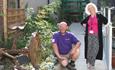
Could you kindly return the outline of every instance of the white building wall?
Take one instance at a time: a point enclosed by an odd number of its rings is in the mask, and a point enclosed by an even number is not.
[[[93,4],[97,5],[97,0],[90,0],[90,2],[95,3]]]
[[[24,4],[25,6],[27,3],[29,8],[33,8],[35,12],[36,10],[37,12],[38,7],[43,6],[48,4],[48,0],[24,0]]]

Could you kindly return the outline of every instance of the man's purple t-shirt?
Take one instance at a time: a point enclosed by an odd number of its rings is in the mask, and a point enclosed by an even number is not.
[[[61,32],[58,32],[54,33],[54,34],[52,38],[52,43],[56,43],[58,47],[59,53],[63,55],[68,54],[72,48],[72,45],[77,43],[78,41],[78,39],[70,32],[66,32],[65,35],[62,35]]]

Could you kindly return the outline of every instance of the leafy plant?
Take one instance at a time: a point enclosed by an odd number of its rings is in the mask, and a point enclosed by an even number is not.
[[[26,46],[27,42],[30,38],[31,34],[34,32],[38,32],[40,35],[41,44],[41,48],[39,49],[41,49],[39,53],[41,54],[37,56],[40,56],[41,58],[42,59],[38,62],[43,62],[46,58],[47,57],[52,53],[51,45],[51,41],[52,33],[53,32],[57,30],[57,26],[56,22],[57,23],[56,19],[54,19],[53,15],[57,12],[59,7],[59,3],[57,3],[57,0],[56,2],[52,2],[51,4],[38,8],[38,12],[36,14],[34,13],[32,8],[28,9],[26,9],[27,11],[26,16],[27,14],[26,25],[24,29],[23,31],[22,29],[23,35],[20,36],[17,41],[17,46],[18,48],[22,48]]]
[[[41,57],[40,58],[39,62],[41,63],[51,54],[52,54],[51,44],[51,40],[52,34],[54,31],[57,31],[57,24],[58,20],[54,18],[54,16],[58,16],[59,15],[55,13],[58,13],[59,5],[60,4],[59,1],[55,0],[57,1],[55,1],[48,5],[46,5],[42,7],[38,8],[38,9],[37,13],[34,12],[32,8],[26,8],[26,14],[27,16],[25,24],[27,25],[25,27],[22,31],[21,29],[22,34],[18,37],[17,38],[16,44],[17,48],[20,48],[18,49],[23,48],[28,46],[25,45],[29,42],[27,41],[31,39],[30,38],[33,32],[38,32],[40,37],[41,43],[40,52],[39,50],[40,55],[37,55]],[[13,43],[13,38],[11,34],[11,37],[8,38],[8,41],[6,45],[8,48],[12,48],[11,47]]]

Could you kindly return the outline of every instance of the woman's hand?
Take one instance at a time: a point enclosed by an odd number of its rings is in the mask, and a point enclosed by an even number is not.
[[[84,25],[82,26],[86,28],[86,24],[82,24]]]

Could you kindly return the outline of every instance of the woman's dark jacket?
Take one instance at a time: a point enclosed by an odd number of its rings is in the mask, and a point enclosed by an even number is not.
[[[107,18],[106,19],[103,15],[99,14],[96,14],[98,23],[98,29],[99,43],[99,51],[97,55],[96,59],[102,60],[103,56],[103,39],[102,26],[103,24],[107,24],[108,21]],[[87,60],[87,54],[88,40],[88,20],[90,16],[90,15],[84,19],[81,23],[82,25],[85,24],[86,24],[86,28],[85,37],[84,36],[85,40],[84,39],[85,42],[85,57]]]

